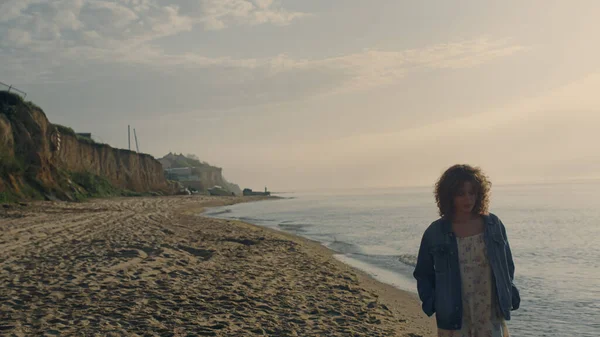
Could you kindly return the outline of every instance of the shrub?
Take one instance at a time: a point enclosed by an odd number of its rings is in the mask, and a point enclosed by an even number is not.
[[[94,174],[90,172],[78,172],[70,174],[72,181],[84,188],[88,193],[87,197],[105,197],[119,195],[120,191],[116,188],[105,178]]]
[[[78,135],[76,135],[77,140],[92,145],[100,144],[96,142],[93,139],[86,137]]]
[[[11,193],[7,191],[2,191],[4,192],[0,192],[0,203],[12,203],[17,201],[17,198]]]
[[[58,124],[53,124],[61,134],[66,134],[70,135],[74,137],[78,137],[77,136],[75,132],[72,128],[68,127]]]
[[[129,197],[141,197],[146,195],[148,194],[137,192],[136,192],[128,190],[123,190],[121,193],[122,196]]]
[[[4,91],[0,91],[0,102],[3,103],[14,106],[24,102],[22,97],[14,93],[13,93],[3,90]]]
[[[0,147],[0,174],[4,175],[24,172],[24,163],[23,163],[13,155],[10,155],[8,151],[2,147]]]
[[[30,101],[25,102],[25,104],[31,109],[35,109],[41,111],[43,111],[39,106],[34,103]]]

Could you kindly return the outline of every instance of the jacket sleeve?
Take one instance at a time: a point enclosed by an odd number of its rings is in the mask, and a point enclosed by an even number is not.
[[[498,218],[499,223],[502,231],[502,234],[506,242],[506,248],[507,248],[506,252],[507,256],[508,270],[511,284],[512,304],[512,310],[517,310],[520,305],[520,296],[518,288],[514,285],[514,277],[515,267],[509,242],[507,236],[505,227],[501,220]]]
[[[427,316],[432,316],[435,312],[435,273],[433,259],[429,249],[429,244],[426,231],[423,236],[421,242],[418,255],[417,262],[413,275],[417,281],[417,287],[419,296],[422,303],[422,309]]]

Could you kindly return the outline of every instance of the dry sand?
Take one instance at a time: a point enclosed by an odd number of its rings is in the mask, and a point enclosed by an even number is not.
[[[205,207],[257,200],[249,198],[191,196],[187,197],[133,198],[98,200],[82,203],[37,203],[0,210],[0,335],[13,336],[73,335],[78,336],[417,336],[434,336],[434,323],[422,314],[415,296],[380,283],[334,259],[330,251],[316,243],[291,235],[239,222],[212,219],[195,215]]]

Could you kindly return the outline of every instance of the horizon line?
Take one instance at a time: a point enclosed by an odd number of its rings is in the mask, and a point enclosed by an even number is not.
[[[407,189],[414,189],[433,188],[435,183],[428,185],[407,185],[385,186],[346,187],[326,187],[318,188],[296,189],[283,189],[280,191],[272,191],[271,194],[284,194],[306,192],[340,191],[365,190],[371,189],[380,190]],[[492,187],[503,187],[519,185],[527,186],[528,185],[554,185],[571,184],[594,183],[600,183],[600,178],[565,178],[567,179],[530,181],[506,181],[493,184]]]

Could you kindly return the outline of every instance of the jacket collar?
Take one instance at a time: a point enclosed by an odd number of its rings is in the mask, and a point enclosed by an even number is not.
[[[450,219],[446,217],[441,218],[442,224],[442,228],[445,234],[446,233],[452,233],[452,223]],[[485,224],[488,226],[493,226],[494,222],[492,218],[489,213],[487,214],[482,214],[483,219]]]

